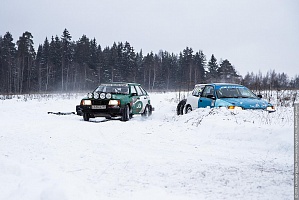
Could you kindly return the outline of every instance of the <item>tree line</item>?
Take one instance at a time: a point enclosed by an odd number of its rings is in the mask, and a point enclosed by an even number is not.
[[[69,32],[66,28],[60,37],[56,35],[45,39],[43,44],[39,45],[37,51],[34,48],[33,35],[27,31],[23,33],[15,43],[11,34],[8,31],[4,36],[0,36],[0,94],[7,94],[37,93],[54,92],[59,92],[84,91],[94,89],[99,83],[120,82],[137,82],[142,84],[146,89],[155,90],[192,89],[195,83],[222,82],[241,83],[253,89],[258,89],[299,88],[299,75],[290,80],[288,76],[284,73],[275,73],[275,71],[271,71],[265,75],[260,74],[248,73],[244,78],[238,74],[234,66],[227,59],[218,61],[213,54],[208,61],[205,54],[200,50],[195,52],[191,47],[186,47],[183,51],[178,54],[170,53],[162,50],[157,53],[150,52],[143,56],[142,50],[136,52],[129,42],[114,42],[110,48],[109,46],[102,48],[97,42],[95,38],[91,39],[84,35],[77,41],[73,41]]]

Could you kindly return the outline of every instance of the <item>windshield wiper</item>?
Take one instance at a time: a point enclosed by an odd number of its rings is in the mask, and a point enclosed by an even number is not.
[[[224,96],[219,97],[222,98],[233,98],[235,97]]]
[[[236,98],[250,98],[247,96],[239,96]]]

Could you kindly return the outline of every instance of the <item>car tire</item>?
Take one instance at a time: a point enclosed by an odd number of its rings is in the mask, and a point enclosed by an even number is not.
[[[184,107],[186,103],[186,99],[184,99],[180,101],[177,106],[177,115],[183,115],[184,113]]]
[[[190,113],[192,110],[191,104],[190,106],[189,104],[185,106],[185,114]]]
[[[146,106],[143,113],[141,114],[143,117],[147,117],[151,116],[152,112],[152,109],[150,105],[146,105]]]
[[[122,116],[121,117],[121,121],[128,121],[130,118],[130,109],[128,105],[124,105],[126,106],[123,108]]]
[[[90,117],[89,113],[83,113],[83,120],[85,121],[89,121]]]

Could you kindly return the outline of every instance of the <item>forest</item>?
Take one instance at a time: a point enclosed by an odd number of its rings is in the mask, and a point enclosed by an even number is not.
[[[299,75],[290,78],[286,73],[276,73],[275,70],[271,70],[264,74],[260,72],[248,72],[243,78],[237,71],[232,63],[227,59],[219,60],[213,55],[208,59],[202,50],[194,51],[191,47],[187,47],[178,54],[176,54],[161,50],[157,53],[149,52],[145,56],[141,50],[136,52],[129,42],[115,42],[110,46],[102,47],[97,42],[95,38],[91,39],[84,35],[77,41],[73,41],[71,35],[66,28],[60,37],[57,35],[50,38],[45,38],[44,43],[39,45],[36,51],[34,47],[33,35],[27,31],[22,34],[15,43],[10,31],[0,36],[0,94],[52,93],[55,92],[69,92],[88,91],[93,89],[101,83],[118,82],[136,82],[142,84],[144,88],[151,91],[186,90],[191,90],[196,83],[220,82],[239,83],[255,90],[272,90],[299,89]]]

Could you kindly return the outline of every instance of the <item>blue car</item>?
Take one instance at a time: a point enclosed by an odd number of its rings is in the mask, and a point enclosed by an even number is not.
[[[196,87],[202,87],[202,91],[198,94],[192,92],[192,95],[187,98],[180,101],[177,107],[177,113],[178,115],[182,114],[187,113],[197,108],[203,108],[210,107],[208,108],[219,107],[225,107],[229,109],[236,110],[252,109],[253,110],[265,110],[269,112],[275,112],[274,106],[265,100],[263,99],[261,95],[256,95],[250,90],[246,87],[242,85],[235,84],[221,83],[215,83],[211,84],[197,84]]]

